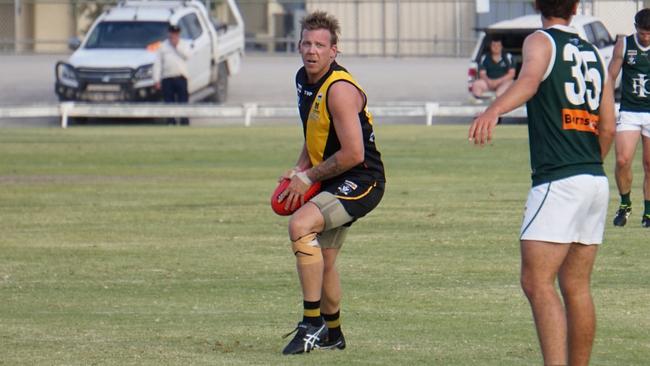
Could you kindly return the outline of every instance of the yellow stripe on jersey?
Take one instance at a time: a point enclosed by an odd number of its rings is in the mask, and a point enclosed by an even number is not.
[[[347,72],[339,70],[335,70],[331,74],[323,83],[319,89],[310,109],[307,122],[306,133],[306,144],[309,157],[313,167],[324,161],[324,155],[328,139],[331,129],[331,123],[330,116],[327,109],[327,92],[330,86],[335,82],[343,80],[351,83],[361,91],[365,97],[365,93],[358,83]],[[369,123],[372,124],[372,117],[365,107],[364,111],[369,118]]]

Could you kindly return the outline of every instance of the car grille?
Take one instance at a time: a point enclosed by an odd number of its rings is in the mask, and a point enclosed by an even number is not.
[[[80,68],[77,71],[78,78],[82,81],[89,83],[126,83],[131,81],[133,73],[131,69],[127,68],[111,69]]]

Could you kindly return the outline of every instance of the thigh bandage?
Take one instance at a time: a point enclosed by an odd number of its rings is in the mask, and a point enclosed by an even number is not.
[[[329,230],[343,225],[353,220],[354,218],[348,214],[339,199],[330,192],[325,191],[320,193],[309,201],[313,203],[318,207],[324,219],[325,225],[324,230]]]

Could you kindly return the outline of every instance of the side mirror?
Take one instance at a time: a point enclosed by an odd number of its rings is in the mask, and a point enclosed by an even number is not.
[[[68,39],[68,48],[73,51],[79,48],[81,44],[81,40],[77,37],[72,37]]]

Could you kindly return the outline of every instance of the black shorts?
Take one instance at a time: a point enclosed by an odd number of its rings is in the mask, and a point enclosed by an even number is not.
[[[341,203],[350,216],[355,220],[364,216],[374,209],[382,199],[384,192],[385,183],[376,181],[369,182],[360,180],[353,177],[342,177],[332,181],[328,181],[322,186],[321,191],[326,191],[332,193]]]

